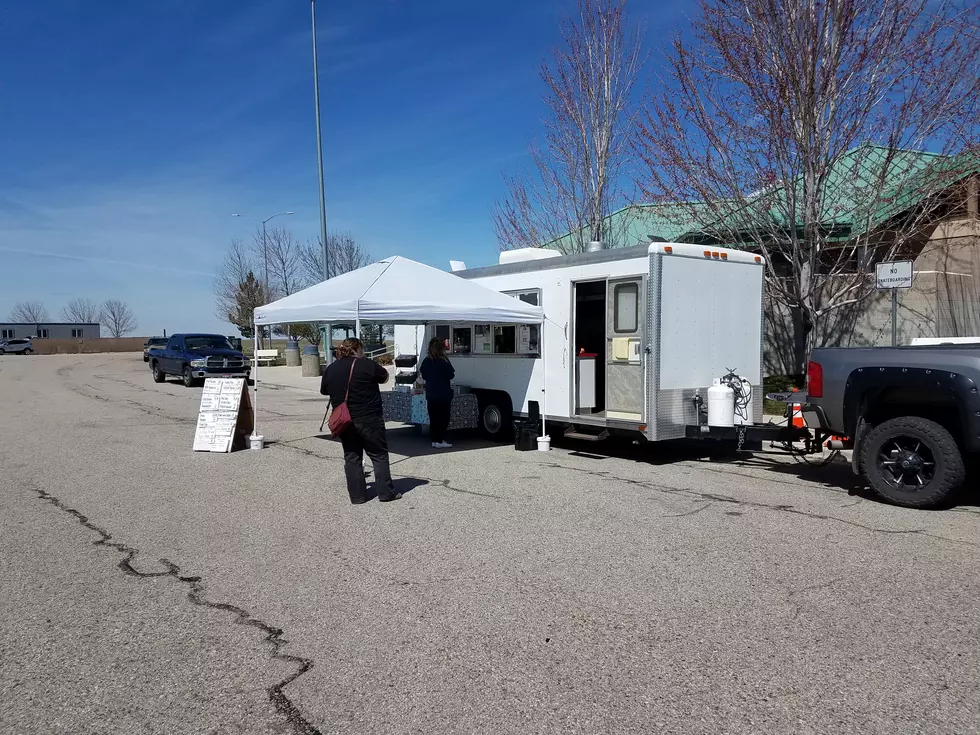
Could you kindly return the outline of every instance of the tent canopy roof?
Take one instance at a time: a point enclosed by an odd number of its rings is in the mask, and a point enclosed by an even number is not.
[[[543,309],[447,272],[398,256],[394,256],[336,277],[255,309],[255,324],[260,325],[312,322],[354,323],[358,319],[366,323],[421,324],[430,322],[523,323],[541,323],[544,319]]]

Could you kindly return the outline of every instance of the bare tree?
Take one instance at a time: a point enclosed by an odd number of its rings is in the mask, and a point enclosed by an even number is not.
[[[103,303],[101,311],[101,323],[113,338],[120,338],[135,330],[139,324],[129,306],[120,300],[108,299]]]
[[[531,145],[533,172],[505,177],[507,195],[503,202],[496,202],[493,214],[495,230],[501,250],[548,245],[566,253],[583,252],[590,240],[610,242],[623,234],[611,231],[610,212],[628,202],[623,186],[634,158],[633,143],[638,126],[639,109],[634,97],[634,87],[646,59],[642,50],[643,30],[627,23],[626,0],[577,0],[577,14],[564,20],[561,27],[562,45],[553,51],[551,61],[543,64],[539,73],[547,89],[544,101],[548,109],[543,145]]]
[[[793,320],[795,370],[803,372],[808,354],[830,313],[859,304],[873,292],[873,263],[916,252],[936,219],[953,208],[958,185],[978,161],[960,153],[977,118],[977,38],[959,31],[976,13],[927,0],[703,0],[690,41],[679,36],[673,44],[662,89],[650,102],[639,148],[648,169],[641,184],[653,200],[672,204],[690,221],[690,241],[748,246],[766,256],[768,297]],[[938,155],[926,156],[914,152],[927,147]]]
[[[241,239],[233,239],[230,244],[214,281],[214,289],[216,301],[216,316],[235,325],[246,338],[254,336],[254,308],[270,302],[264,283],[254,276],[262,264],[256,256],[255,247],[250,249]],[[261,257],[261,249],[257,254]]]
[[[15,304],[10,314],[10,321],[17,323],[37,324],[48,320],[48,313],[42,302],[35,300],[28,300]]]
[[[250,270],[237,286],[234,305],[221,318],[226,319],[237,327],[244,338],[250,338],[254,336],[254,314],[255,308],[264,305],[267,301],[263,284],[257,280]]]
[[[269,290],[272,297],[278,299],[292,294],[306,286],[301,259],[301,245],[288,229],[280,227],[267,229],[265,248],[268,265]],[[258,233],[255,245],[256,250],[262,248],[262,236]]]
[[[328,246],[330,253],[330,278],[367,266],[370,262],[370,253],[349,233],[342,234],[328,234]],[[320,237],[308,241],[300,249],[300,260],[306,285],[313,285],[323,281],[323,261],[324,253]],[[322,323],[315,322],[307,324],[293,326],[294,333],[314,345],[319,345],[322,341]]]
[[[90,299],[84,298],[77,298],[71,300],[62,310],[62,317],[66,322],[81,323],[94,323],[98,322],[100,312],[100,308],[98,304]]]
[[[328,234],[328,247],[330,255],[330,278],[367,266],[371,262],[369,252],[357,242],[351,233],[335,234]],[[301,248],[300,255],[303,271],[308,286],[323,281],[323,261],[324,253],[322,243],[319,237],[314,240],[310,240]]]

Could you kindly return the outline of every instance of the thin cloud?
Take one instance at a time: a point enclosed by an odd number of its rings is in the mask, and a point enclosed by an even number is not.
[[[214,273],[184,269],[150,263],[102,258],[64,253],[0,246],[0,252],[45,258],[49,258],[99,264],[120,266],[170,272],[174,273],[212,278]]]

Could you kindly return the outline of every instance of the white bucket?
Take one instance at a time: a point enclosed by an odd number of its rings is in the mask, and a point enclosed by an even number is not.
[[[546,452],[550,450],[550,436],[542,436],[537,438],[537,445],[538,451]]]
[[[264,447],[264,436],[260,435],[254,435],[254,434],[249,437],[250,441],[250,449],[255,450],[262,450]]]

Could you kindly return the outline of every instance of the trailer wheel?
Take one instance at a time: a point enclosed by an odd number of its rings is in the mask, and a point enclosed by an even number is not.
[[[965,467],[959,447],[950,432],[937,423],[918,417],[902,417],[886,421],[870,430],[864,440],[862,463],[865,475],[874,491],[887,500],[901,506],[915,508],[931,508],[942,505],[954,496],[965,480]]]
[[[492,441],[503,442],[508,441],[512,432],[512,410],[509,398],[506,394],[495,392],[489,392],[478,395],[479,407],[479,427],[484,436]]]

